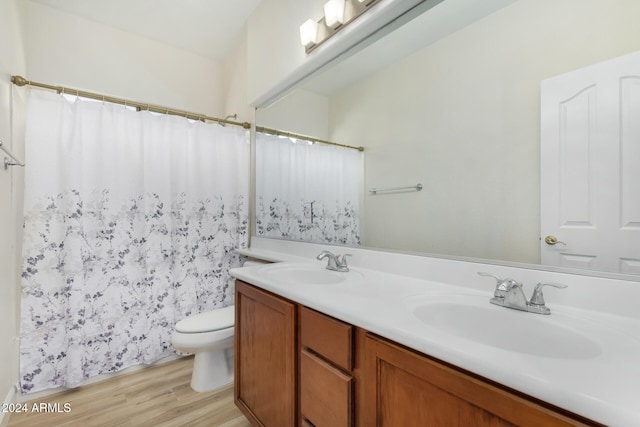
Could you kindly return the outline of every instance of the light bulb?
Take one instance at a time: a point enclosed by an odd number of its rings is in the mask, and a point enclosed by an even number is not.
[[[317,38],[317,29],[318,23],[311,19],[306,20],[300,27],[300,37],[301,43],[306,49],[316,44]]]
[[[333,29],[344,23],[344,18],[345,0],[329,0],[324,6],[325,22],[327,26]]]

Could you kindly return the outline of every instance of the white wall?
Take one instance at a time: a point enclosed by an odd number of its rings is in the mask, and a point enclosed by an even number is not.
[[[633,0],[521,0],[412,55],[332,97],[330,101],[331,139],[353,145],[365,145],[366,167],[365,188],[424,184],[423,192],[365,197],[364,245],[369,246],[537,263],[539,259],[539,85],[542,79],[640,49],[640,29],[635,18],[640,15],[640,2]]]
[[[36,3],[27,2],[27,30],[26,46],[28,79],[44,83],[60,85],[116,96],[142,102],[216,116],[224,116],[223,71],[221,63],[130,33],[119,30]]]
[[[256,113],[256,121],[257,125],[279,130],[296,133],[321,139],[328,139],[329,135],[329,98],[309,91],[301,90],[297,90],[273,104],[267,109],[259,109]]]
[[[259,97],[305,61],[307,56],[300,42],[299,33],[299,26],[309,18],[317,20],[323,16],[323,7],[325,0],[263,0],[250,16],[247,27],[248,47],[248,72],[247,87],[248,99],[251,101]]]
[[[232,114],[237,114],[237,121],[254,123],[255,117],[255,111],[249,104],[247,97],[247,41],[245,32],[245,37],[239,41],[236,47],[222,63],[223,75],[222,94],[224,101],[224,116]]]
[[[13,385],[17,382],[18,362],[17,342],[13,339],[18,335],[18,269],[16,268],[19,248],[18,240],[19,226],[18,212],[21,208],[22,192],[22,169],[13,167],[6,171],[0,166],[0,341],[0,402],[6,402],[12,398],[14,392]],[[10,82],[11,74],[25,73],[25,62],[22,27],[21,0],[2,0],[0,4],[0,140],[17,156],[22,157],[23,147],[20,141],[21,130],[19,124],[21,120],[20,114],[16,113],[12,119],[11,103],[12,99],[12,86]],[[8,421],[8,415],[0,412],[0,425],[5,425]],[[4,153],[0,153],[0,161],[4,161]]]

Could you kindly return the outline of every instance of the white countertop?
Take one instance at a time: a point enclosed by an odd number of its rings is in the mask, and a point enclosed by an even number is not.
[[[543,316],[489,305],[492,290],[477,289],[359,267],[351,267],[353,277],[362,277],[348,285],[286,284],[276,282],[263,273],[265,265],[232,269],[231,274],[237,278],[334,317],[547,402],[598,422],[613,426],[640,426],[640,319],[566,305],[553,304],[551,316]],[[551,330],[555,325],[570,326],[578,324],[599,347],[598,354],[587,358],[546,357],[506,350],[428,328],[412,314],[412,307],[420,301],[449,295],[462,295],[466,297],[486,299],[486,304],[497,310],[505,310],[515,316],[530,316],[531,321],[547,322]],[[297,263],[303,262],[322,268],[326,262],[282,253],[251,249],[237,252],[253,257],[273,261],[288,260]]]

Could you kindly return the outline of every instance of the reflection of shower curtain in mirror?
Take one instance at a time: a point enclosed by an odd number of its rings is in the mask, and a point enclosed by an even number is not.
[[[76,387],[89,377],[155,361],[175,353],[171,345],[171,333],[176,322],[189,315],[231,304],[233,295],[228,285],[230,268],[240,266],[240,259],[233,249],[247,245],[249,162],[249,141],[245,129],[189,121],[180,117],[133,111],[120,105],[82,100],[71,103],[56,94],[35,90],[29,93],[26,130],[25,213],[22,283],[21,362],[21,388],[24,393],[62,386]]]
[[[298,140],[294,143],[291,139],[257,132],[256,139],[256,204],[257,236],[270,237],[313,242],[360,245],[359,204],[362,186],[363,164],[362,153],[356,150],[321,144],[311,144],[307,141]]]

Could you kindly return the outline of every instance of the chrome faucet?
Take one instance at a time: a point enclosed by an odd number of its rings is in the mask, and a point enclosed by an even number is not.
[[[321,259],[327,258],[327,264],[326,269],[334,271],[344,272],[348,272],[349,270],[347,263],[347,257],[352,255],[351,254],[337,255],[337,256],[332,253],[328,251],[324,250],[317,257],[318,260],[323,260]]]
[[[494,298],[503,300],[506,295],[508,290],[510,290],[513,286],[522,285],[513,279],[509,278],[503,279],[499,276],[494,274],[483,272],[478,272],[479,275],[489,277],[493,277],[497,282],[496,287],[494,293]]]
[[[482,272],[477,273],[482,276],[487,276],[495,278],[497,282],[494,293],[494,297],[490,299],[490,303],[501,306],[518,310],[547,315],[551,313],[550,309],[546,307],[542,289],[545,286],[550,286],[558,288],[566,288],[567,286],[563,284],[553,283],[538,283],[535,287],[534,291],[530,300],[528,301],[522,289],[522,284],[512,279],[503,279],[499,276],[493,274]]]

